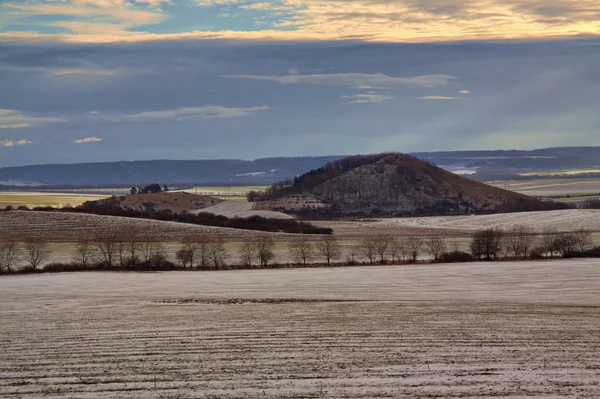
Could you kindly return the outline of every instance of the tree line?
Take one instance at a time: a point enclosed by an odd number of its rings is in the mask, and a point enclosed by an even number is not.
[[[48,263],[52,255],[51,247],[47,241],[35,236],[25,236],[18,239],[9,237],[0,238],[0,269],[3,273],[26,272],[49,272],[95,270],[138,270],[142,271],[195,269],[206,270],[216,270],[236,268],[275,267],[276,243],[272,235],[260,234],[246,242],[240,243],[235,251],[229,250],[225,239],[205,234],[190,234],[182,239],[177,250],[171,255],[164,243],[145,240],[142,232],[128,230],[97,234],[91,238],[81,240],[73,245],[70,263]],[[318,241],[313,241],[308,237],[299,237],[285,244],[291,265],[313,266],[322,265],[393,264],[428,262],[440,263],[486,261],[493,261],[505,259],[526,259],[586,257],[600,257],[600,247],[593,247],[591,231],[582,229],[572,232],[561,232],[549,227],[538,233],[528,226],[519,225],[507,230],[492,228],[474,232],[470,240],[468,252],[459,250],[455,241],[453,249],[445,238],[438,236],[398,238],[390,234],[378,234],[367,236],[356,245],[344,247],[335,235],[322,236]]]

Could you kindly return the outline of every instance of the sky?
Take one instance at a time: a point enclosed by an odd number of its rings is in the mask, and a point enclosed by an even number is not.
[[[33,164],[162,159],[253,159],[262,157],[353,154],[395,151],[406,152],[475,149],[527,149],[557,146],[600,145],[600,3],[596,0],[291,0],[262,1],[228,0],[0,0],[0,167]]]

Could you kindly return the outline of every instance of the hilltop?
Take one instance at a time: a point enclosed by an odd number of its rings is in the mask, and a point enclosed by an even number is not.
[[[137,194],[107,198],[95,201],[87,201],[83,206],[87,208],[107,208],[114,207],[123,209],[143,212],[168,211],[174,213],[189,212],[211,207],[224,201],[213,197],[192,194],[184,192],[161,192],[163,193]]]
[[[419,215],[447,215],[489,212],[501,210],[521,210],[526,207],[535,209],[544,205],[539,201],[527,196],[494,187],[459,176],[412,156],[397,153],[363,156],[355,156],[332,162],[289,181],[273,185],[267,192],[259,195],[259,201],[254,208],[280,211],[302,215],[347,216],[396,216]]]

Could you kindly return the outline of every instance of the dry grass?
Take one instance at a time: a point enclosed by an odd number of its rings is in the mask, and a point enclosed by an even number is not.
[[[589,174],[596,174],[600,173],[600,169],[590,168],[592,169],[579,169],[559,171],[532,172],[526,173],[521,173],[520,176],[575,176]]]
[[[463,398],[504,397],[600,398],[600,290],[600,270],[596,260],[572,261],[338,269],[138,274],[90,273],[0,277],[0,396],[26,398],[52,397],[107,398],[187,397],[204,398]]]
[[[92,201],[108,197],[102,194],[88,194],[66,193],[31,192],[28,191],[18,192],[9,191],[11,192],[0,192],[0,207],[13,206],[13,207],[24,206],[31,207],[42,206],[63,207],[68,205],[73,206],[77,206],[87,201]]]

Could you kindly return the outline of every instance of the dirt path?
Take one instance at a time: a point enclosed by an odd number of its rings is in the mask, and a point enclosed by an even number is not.
[[[600,264],[597,260],[333,269],[139,274],[90,273],[0,277],[0,397],[146,398],[150,397],[187,398],[413,398],[417,397],[506,398],[544,397],[561,398],[600,398]]]

